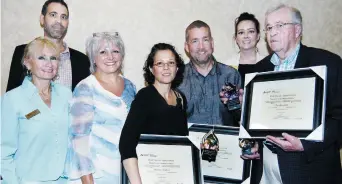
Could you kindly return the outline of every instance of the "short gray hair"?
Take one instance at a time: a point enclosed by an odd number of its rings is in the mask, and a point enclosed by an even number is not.
[[[299,10],[293,7],[283,4],[279,4],[275,6],[268,9],[265,15],[266,15],[266,17],[271,13],[281,9],[284,8],[286,8],[290,10],[292,15],[292,19],[293,23],[294,23],[298,24],[302,26],[302,16]]]
[[[201,28],[203,27],[208,29],[209,34],[210,38],[212,38],[211,31],[211,30],[208,24],[200,20],[197,20],[193,22],[186,28],[185,33],[185,37],[186,41],[190,41],[188,40],[189,38],[189,31],[195,28]]]
[[[95,62],[95,58],[97,55],[100,48],[100,44],[103,42],[110,43],[112,43],[117,46],[122,57],[122,61],[124,59],[125,55],[125,49],[123,41],[121,38],[121,37],[118,32],[99,32],[97,33],[93,33],[93,35],[87,39],[86,46],[86,51],[88,58],[89,56],[90,64],[90,69],[91,73],[95,72],[96,68]]]

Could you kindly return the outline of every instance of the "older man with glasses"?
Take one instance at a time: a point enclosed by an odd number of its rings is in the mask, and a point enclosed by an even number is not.
[[[284,133],[282,139],[276,138],[272,136],[267,136],[266,140],[271,144],[265,144],[260,142],[252,150],[254,154],[241,156],[246,159],[254,159],[252,178],[252,183],[289,184],[321,184],[325,183],[334,184],[340,183],[341,175],[341,169],[339,153],[339,143],[342,118],[342,99],[340,95],[342,92],[342,61],[339,56],[325,50],[305,46],[301,43],[302,31],[302,18],[301,13],[296,9],[283,4],[268,10],[266,14],[265,29],[268,44],[273,53],[257,63],[255,67],[257,72],[272,71],[282,71],[313,66],[326,65],[328,70],[327,81],[328,81],[327,92],[324,137],[324,142],[316,142],[301,140],[294,136]]]

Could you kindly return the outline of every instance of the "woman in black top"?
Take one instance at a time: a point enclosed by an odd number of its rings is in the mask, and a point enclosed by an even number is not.
[[[119,148],[124,167],[130,180],[131,184],[141,184],[141,180],[138,168],[138,163],[136,151],[136,147],[138,143],[141,134],[177,135],[183,136],[188,135],[187,121],[185,108],[186,104],[186,100],[175,89],[180,84],[183,77],[184,63],[182,59],[176,51],[174,47],[168,44],[162,43],[158,43],[152,47],[151,51],[145,63],[144,70],[144,76],[148,86],[140,90],[137,94],[132,104],[120,137]]]

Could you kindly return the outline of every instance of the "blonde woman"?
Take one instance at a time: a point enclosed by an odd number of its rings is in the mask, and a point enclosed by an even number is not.
[[[71,98],[71,90],[63,86],[54,83],[53,80],[56,76],[58,67],[60,53],[54,43],[44,38],[36,38],[27,45],[25,49],[22,64],[28,71],[27,75],[20,86],[9,91],[2,96],[1,109],[2,113],[1,118],[1,174],[3,178],[3,184],[23,184],[27,183],[62,184],[67,182],[66,176],[64,172],[64,166],[67,154],[68,142],[69,115],[68,102]]]

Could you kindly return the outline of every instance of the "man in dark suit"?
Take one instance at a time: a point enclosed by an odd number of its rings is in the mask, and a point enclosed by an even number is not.
[[[43,6],[40,17],[40,23],[44,30],[44,37],[50,40],[55,43],[57,47],[60,51],[60,63],[57,76],[55,80],[56,83],[60,83],[73,90],[78,83],[83,79],[87,77],[90,73],[89,69],[90,65],[88,57],[82,53],[76,50],[69,48],[63,40],[67,32],[69,21],[69,12],[67,4],[62,0],[47,0]],[[16,46],[13,56],[10,69],[8,82],[6,91],[13,89],[21,85],[24,78],[28,71],[26,69],[22,63],[22,59],[26,45],[27,44]]]
[[[242,157],[246,159],[254,159],[253,170],[251,178],[251,183],[288,184],[340,184],[341,174],[341,169],[339,151],[339,143],[342,118],[342,61],[339,56],[325,50],[305,46],[301,44],[302,28],[302,17],[300,13],[297,9],[284,5],[280,5],[276,7],[268,10],[266,14],[265,27],[268,45],[274,53],[268,56],[255,65],[256,72],[275,71],[282,71],[296,68],[300,68],[323,65],[327,65],[327,87],[324,142],[316,142],[301,140],[294,136],[284,133],[282,139],[271,136],[267,136],[266,140],[272,144],[267,145],[261,142],[252,149],[253,155],[243,155]],[[299,91],[301,86],[289,86],[298,88]]]

